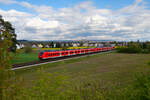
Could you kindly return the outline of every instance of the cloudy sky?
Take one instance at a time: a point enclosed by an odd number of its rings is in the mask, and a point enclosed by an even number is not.
[[[95,40],[118,40],[122,41],[139,40],[150,40],[150,0],[0,0],[0,15],[2,15],[5,20],[10,21],[15,29],[16,29],[17,39],[36,40],[78,40],[82,39]]]

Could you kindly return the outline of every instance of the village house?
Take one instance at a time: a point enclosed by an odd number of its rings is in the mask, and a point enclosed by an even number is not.
[[[55,44],[54,42],[53,47],[56,48],[56,43]]]
[[[39,49],[40,48],[43,48],[43,45],[42,44],[38,44]]]
[[[77,43],[73,43],[73,45],[72,43],[73,47],[77,47],[78,46]]]
[[[84,43],[83,46],[88,47],[89,44],[88,43]]]
[[[50,46],[48,44],[44,47],[46,48],[50,48]]]
[[[32,48],[38,48],[36,44],[34,44],[33,43]]]
[[[17,49],[21,49],[21,46],[18,44],[16,44]]]
[[[17,49],[21,49],[25,47],[25,45],[23,44],[16,44]]]

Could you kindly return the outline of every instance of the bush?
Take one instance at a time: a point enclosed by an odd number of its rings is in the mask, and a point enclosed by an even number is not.
[[[24,50],[25,53],[31,53],[32,52],[32,48],[30,47],[25,47]]]
[[[150,45],[149,46],[148,44],[147,49],[150,53]]]
[[[150,53],[150,51],[148,49],[144,49],[143,48],[142,53],[146,54]]]
[[[117,51],[120,53],[142,53],[142,49],[138,47],[125,47],[123,48],[117,48]]]

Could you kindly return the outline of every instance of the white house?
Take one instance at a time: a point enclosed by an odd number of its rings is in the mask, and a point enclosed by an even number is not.
[[[55,44],[54,42],[53,47],[56,48],[56,43]]]
[[[41,48],[44,46],[42,44],[38,44],[38,47]]]
[[[44,47],[49,48],[50,48],[50,46],[48,44]]]
[[[16,44],[17,49],[21,49],[21,45]]]
[[[103,47],[103,44],[99,43],[98,46],[99,47]]]
[[[20,44],[20,47],[23,48],[26,46],[24,44]]]
[[[32,47],[33,48],[37,48],[37,45],[33,44]]]
[[[77,44],[75,43],[73,43],[73,47],[77,47]]]
[[[69,45],[67,42],[66,44],[67,48]]]
[[[83,46],[88,47],[88,43],[84,43]]]

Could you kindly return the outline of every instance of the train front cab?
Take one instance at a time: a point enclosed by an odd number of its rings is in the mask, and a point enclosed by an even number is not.
[[[43,56],[44,52],[40,52],[38,55],[38,58],[42,60],[43,58]]]
[[[40,52],[39,55],[39,59],[44,60],[42,59],[47,59],[47,52]]]

